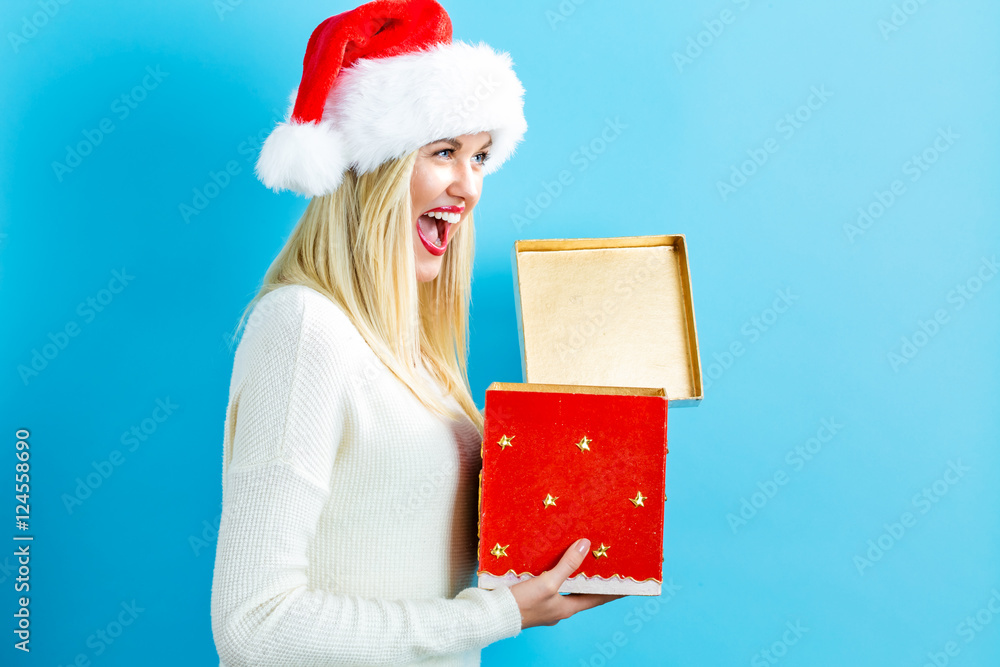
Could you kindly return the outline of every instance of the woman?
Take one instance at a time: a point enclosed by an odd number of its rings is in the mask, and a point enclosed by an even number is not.
[[[452,43],[448,15],[432,0],[403,3],[379,0],[324,21],[311,36],[292,114],[265,142],[256,170],[264,183],[276,189],[286,188],[312,197],[304,215],[265,276],[262,288],[244,313],[245,328],[235,355],[225,426],[223,466],[223,505],[212,592],[212,626],[222,665],[477,665],[481,648],[532,626],[547,625],[618,596],[560,595],[557,587],[580,566],[590,542],[578,539],[550,572],[508,588],[489,590],[473,587],[477,547],[477,491],[483,416],[473,403],[466,375],[466,325],[474,241],[472,212],[480,197],[484,178],[508,158],[525,132],[521,86],[507,56],[482,45]]]

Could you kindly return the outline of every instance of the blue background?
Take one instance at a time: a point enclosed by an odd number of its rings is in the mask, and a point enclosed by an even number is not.
[[[713,0],[680,3],[567,1],[493,3],[446,1],[458,38],[509,50],[526,89],[527,134],[513,161],[488,179],[478,211],[470,378],[478,402],[491,381],[521,381],[509,252],[515,239],[684,233],[688,241],[706,396],[701,406],[671,411],[664,575],[675,587],[660,599],[627,598],[484,649],[483,664],[844,665],[1000,664],[1000,621],[987,606],[1000,584],[999,393],[1000,282],[990,264],[998,254],[998,70],[1000,7],[990,2],[856,0],[814,3]],[[232,352],[224,341],[307,201],[269,192],[251,174],[255,151],[299,79],[306,40],[319,21],[354,6],[335,2],[4,2],[0,81],[5,116],[0,133],[0,305],[3,315],[3,504],[13,515],[14,430],[31,429],[32,654],[13,650],[14,546],[0,548],[1,663],[68,665],[80,654],[97,665],[217,664],[208,616],[215,534],[221,503],[221,448]],[[117,448],[124,458],[89,496],[68,508],[63,500]],[[180,212],[232,160],[236,174],[188,221]],[[137,616],[110,645],[94,639],[134,599]],[[60,348],[36,376],[18,371],[49,343]],[[74,145],[97,143],[69,172],[54,168]],[[144,422],[155,429],[129,451],[119,439]],[[564,169],[573,179],[557,197],[540,197]],[[163,423],[151,421],[158,399],[177,406]],[[119,293],[104,292],[118,270],[133,276]],[[610,141],[597,141],[609,120],[625,127]],[[861,208],[873,211],[866,229],[851,231]],[[110,296],[99,312],[85,301]],[[841,425],[830,438],[823,419]],[[812,446],[809,461],[794,451]]]

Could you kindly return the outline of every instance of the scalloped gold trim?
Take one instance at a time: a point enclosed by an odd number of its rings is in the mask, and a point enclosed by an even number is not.
[[[610,581],[614,579],[622,580],[629,579],[637,583],[643,583],[653,581],[662,585],[663,581],[659,578],[651,577],[643,580],[639,580],[629,576],[620,575],[616,573],[609,577],[603,577],[599,575],[588,576],[582,573],[571,577],[568,579],[574,579],[581,576],[589,580],[599,579],[603,581]],[[477,576],[484,575],[489,575],[495,577],[503,577],[509,574],[513,574],[517,577],[528,575],[532,577],[540,576],[529,572],[518,573],[512,568],[499,575],[495,573],[487,571],[477,571]]]

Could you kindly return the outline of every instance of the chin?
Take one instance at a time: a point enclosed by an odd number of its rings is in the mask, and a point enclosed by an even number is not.
[[[418,268],[416,272],[417,282],[428,282],[434,280],[438,275],[440,271],[440,266],[430,267]]]

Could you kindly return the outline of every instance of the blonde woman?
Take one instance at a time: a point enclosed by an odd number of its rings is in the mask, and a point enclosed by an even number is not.
[[[241,318],[225,424],[223,463],[223,506],[211,598],[212,628],[222,665],[479,665],[480,648],[533,626],[549,625],[617,596],[559,595],[557,588],[582,562],[590,542],[578,539],[550,572],[508,588],[487,590],[474,587],[477,547],[477,488],[483,418],[471,397],[466,370],[466,327],[474,243],[473,211],[481,195],[484,178],[511,155],[524,133],[523,91],[506,54],[451,40],[451,21],[437,2],[378,0],[322,22],[310,39],[292,113],[266,140],[257,165],[258,177],[271,188],[292,190],[311,197],[306,211],[264,277],[263,285]]]

